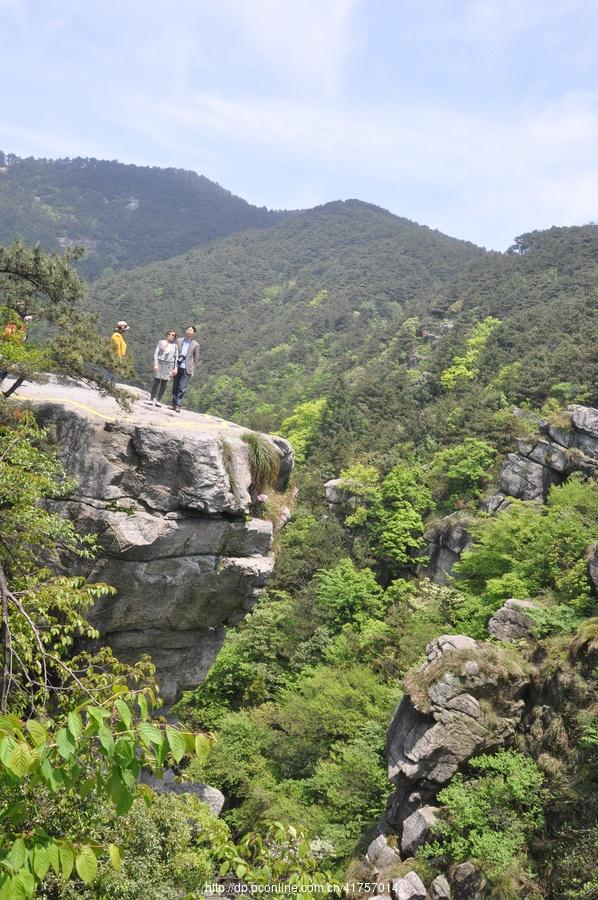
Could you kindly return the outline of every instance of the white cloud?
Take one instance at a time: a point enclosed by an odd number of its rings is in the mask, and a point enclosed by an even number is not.
[[[293,184],[293,169],[315,159],[322,179],[333,173],[386,184],[388,206],[399,193],[420,191],[425,204],[436,190],[439,195],[453,197],[451,204],[438,204],[446,219],[429,223],[447,230],[447,222],[462,222],[457,232],[470,238],[480,233],[474,222],[485,219],[485,236],[477,238],[495,246],[496,220],[506,221],[510,238],[516,232],[548,224],[586,221],[598,217],[598,161],[594,152],[598,142],[598,95],[571,96],[540,108],[523,108],[506,115],[475,115],[432,106],[346,109],[324,102],[317,104],[279,99],[231,99],[205,92],[178,106],[155,100],[144,110],[142,99],[131,99],[131,108],[137,110],[137,125],[143,130],[152,115],[151,136],[168,135],[171,148],[177,141],[233,144],[249,155],[272,160],[286,159]],[[296,190],[292,199],[262,198],[271,205],[308,205],[308,200],[298,204]],[[418,216],[411,210],[397,209],[402,214]]]
[[[221,0],[220,9],[232,17],[232,23],[241,29],[248,43],[278,76],[290,75],[297,84],[318,89],[325,94],[333,93],[338,88],[348,56],[356,41],[351,28],[353,14],[361,0],[260,0]]]

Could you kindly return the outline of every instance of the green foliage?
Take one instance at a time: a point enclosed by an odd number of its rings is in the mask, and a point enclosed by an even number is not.
[[[0,338],[0,352],[2,367],[17,378],[17,385],[26,380],[40,380],[43,372],[53,372],[83,379],[120,398],[121,394],[116,390],[109,374],[113,370],[122,376],[131,375],[132,371],[128,360],[117,360],[112,352],[109,340],[100,338],[96,330],[96,318],[82,310],[83,284],[73,269],[73,263],[82,254],[75,250],[63,256],[43,253],[38,245],[31,249],[18,241],[14,241],[10,246],[0,246],[0,304],[3,320],[10,319],[23,327],[27,316],[45,323],[44,343],[38,344],[34,339],[24,342],[19,329],[13,339]]]
[[[554,602],[564,604],[577,614],[590,612],[593,604],[587,572],[586,554],[598,526],[598,486],[573,475],[564,485],[552,488],[546,505],[514,500],[507,509],[495,516],[482,519],[471,528],[474,541],[473,547],[464,553],[456,569],[459,577],[458,587],[465,599],[455,605],[453,620],[458,628],[475,637],[481,636],[488,617],[509,597],[529,598],[544,595]]]
[[[111,845],[85,840],[84,835],[71,837],[56,836],[39,825],[38,797],[46,791],[71,804],[85,803],[90,796],[112,802],[116,815],[125,815],[143,788],[135,783],[143,765],[159,773],[165,764],[177,764],[189,753],[195,753],[196,737],[167,725],[161,728],[148,720],[148,705],[144,694],[138,696],[140,719],[135,719],[128,688],[124,686],[110,704],[96,705],[88,701],[56,721],[48,716],[23,720],[11,714],[0,715],[0,786],[4,797],[14,798],[3,811],[0,829],[0,859],[3,863],[0,885],[9,896],[30,896],[52,868],[55,875],[66,881],[76,873],[86,885],[96,880],[98,869],[97,858],[106,852],[115,868],[120,866],[120,851]],[[151,803],[151,793],[143,795]]]
[[[456,501],[463,501],[476,499],[489,479],[491,467],[497,452],[487,442],[472,438],[466,438],[462,443],[437,452],[432,459],[430,471],[435,496],[446,500],[447,504],[454,505]]]
[[[326,621],[334,632],[348,622],[360,623],[365,619],[372,617],[381,618],[385,610],[384,591],[376,581],[374,573],[371,569],[357,570],[351,559],[343,559],[334,569],[320,571],[315,578],[315,593],[317,606],[323,611]]]
[[[438,798],[445,808],[446,817],[437,826],[437,840],[423,849],[423,855],[430,857],[445,855],[458,864],[470,858],[490,881],[498,879],[515,861],[525,860],[525,847],[527,838],[543,826],[543,788],[544,776],[532,759],[518,752],[501,750],[494,756],[484,755],[469,761],[469,767],[480,775],[470,780],[460,773],[456,774],[449,785],[438,794]]]
[[[341,487],[351,499],[352,511],[345,517],[345,526],[350,527],[356,527],[366,524],[368,515],[368,509],[376,500],[380,500],[380,473],[374,467],[362,465],[360,462],[340,471]]]
[[[281,427],[281,433],[289,440],[295,451],[296,459],[298,463],[304,462],[309,451],[310,446],[314,441],[317,429],[321,421],[327,401],[323,398],[305,402],[298,405],[290,416],[283,421]]]
[[[425,473],[421,466],[400,464],[395,466],[382,482],[380,490],[380,498],[373,504],[369,513],[369,529],[375,554],[380,558],[399,568],[413,564],[415,558],[413,552],[421,546],[421,539],[425,530],[423,516],[433,508],[434,504],[430,490],[427,486]]]
[[[40,241],[47,250],[57,250],[66,243],[79,242],[83,237],[89,253],[81,268],[87,277],[109,276],[115,268],[130,268],[180,253],[219,237],[247,229],[264,227],[283,219],[286,215],[253,206],[204,177],[182,169],[137,166],[88,158],[62,159],[56,160],[25,158],[2,154],[4,160],[9,162],[0,180],[0,241],[11,240],[16,233],[31,243]]]
[[[465,351],[462,355],[458,355],[453,358],[452,365],[443,371],[440,375],[440,382],[445,389],[452,390],[465,382],[473,380],[478,373],[478,364],[481,356],[490,338],[502,324],[500,320],[492,316],[487,316],[484,320],[478,323],[465,343]]]

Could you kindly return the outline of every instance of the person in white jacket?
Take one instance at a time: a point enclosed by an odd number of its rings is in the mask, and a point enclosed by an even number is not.
[[[167,331],[165,340],[160,340],[157,345],[154,354],[154,363],[153,368],[155,377],[151,388],[150,399],[150,403],[155,406],[160,407],[160,402],[169,379],[175,376],[177,372],[178,350],[176,340],[176,332],[172,330]]]

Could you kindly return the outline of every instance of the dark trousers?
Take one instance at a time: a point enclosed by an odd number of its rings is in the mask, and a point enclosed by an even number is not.
[[[152,400],[156,399],[159,403],[163,395],[168,381],[168,379],[164,379],[154,378],[153,384],[151,389],[150,398]]]
[[[174,407],[181,407],[190,378],[189,373],[184,369],[178,368],[177,373],[173,380],[172,401]]]

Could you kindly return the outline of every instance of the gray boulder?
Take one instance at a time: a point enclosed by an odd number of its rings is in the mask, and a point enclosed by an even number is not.
[[[433,829],[437,821],[437,816],[438,810],[434,807],[426,805],[421,807],[405,819],[403,826],[401,842],[401,850],[405,857],[414,856],[417,849],[425,843],[429,832]]]
[[[366,855],[366,863],[369,863],[376,873],[380,873],[391,869],[401,861],[401,857],[399,851],[395,848],[390,846],[386,835],[381,834],[370,843]]]
[[[470,862],[465,862],[455,868],[451,876],[451,887],[457,900],[484,900],[484,882],[480,874],[474,865]]]
[[[425,551],[429,557],[429,564],[420,568],[420,573],[436,584],[447,584],[453,568],[463,552],[471,546],[472,540],[467,529],[471,519],[460,512],[456,512],[444,518],[429,529],[424,536],[426,543]]]
[[[158,794],[192,794],[206,804],[215,815],[219,815],[225,802],[225,798],[221,791],[214,787],[196,782],[186,782],[180,781],[171,769],[166,769],[162,777],[158,777],[143,769],[138,781],[149,786]]]
[[[526,457],[511,453],[507,457],[500,474],[499,479],[501,490],[509,496],[516,497],[523,500],[532,500],[543,502],[551,485],[559,483],[560,479],[557,473],[538,462],[533,461]]]
[[[442,875],[435,878],[432,882],[429,889],[429,900],[451,900],[450,886],[446,878]]]
[[[527,636],[533,627],[535,621],[525,612],[538,608],[537,604],[528,600],[508,599],[500,609],[493,615],[488,624],[488,631],[491,636],[502,641],[513,641]]]
[[[426,890],[425,886],[419,877],[415,872],[411,872],[400,878],[393,879],[391,883],[391,893],[394,900],[426,900]]]

